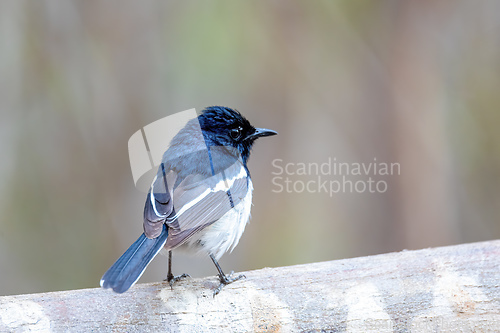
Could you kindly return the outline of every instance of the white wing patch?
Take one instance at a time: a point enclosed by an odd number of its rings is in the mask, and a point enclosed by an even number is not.
[[[157,175],[156,175],[151,185],[150,194],[151,194],[150,197],[151,204],[155,213],[158,217],[166,217],[166,215],[164,214],[160,214],[157,209],[156,206],[156,201],[154,195],[154,185],[157,179]]]
[[[193,207],[205,198],[210,194],[220,191],[224,191],[225,192],[231,188],[236,180],[241,179],[247,176],[246,170],[241,166],[239,173],[230,179],[223,178],[219,180],[213,188],[208,188],[198,196],[194,199],[190,201],[186,204],[179,210],[175,216],[168,218],[168,221],[172,221],[178,218],[189,209]],[[220,174],[215,176],[220,177]]]

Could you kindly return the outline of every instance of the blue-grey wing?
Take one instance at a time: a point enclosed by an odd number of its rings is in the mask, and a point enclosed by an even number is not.
[[[144,231],[147,237],[154,238],[161,234],[163,222],[170,228],[166,248],[174,248],[181,244],[194,233],[210,225],[236,206],[246,195],[249,189],[248,172],[244,166],[240,157],[236,155],[226,147],[212,147],[204,151],[200,150],[175,159],[168,159],[168,150],[164,156],[164,163],[162,163],[149,191],[145,205],[144,214]],[[193,173],[185,173],[189,169]]]
[[[205,178],[195,175],[187,177],[174,189],[173,194],[174,212],[168,217],[166,222],[169,227],[169,234],[165,248],[172,249],[180,245],[195,233],[212,224],[240,203],[246,195],[249,189],[249,183],[247,170],[239,160],[235,163],[225,170],[211,177]]]
[[[145,203],[143,225],[145,235],[149,238],[155,238],[159,236],[162,231],[162,227],[166,220],[173,212],[173,199],[172,201],[173,185],[178,177],[174,171],[167,171],[161,166],[152,184]]]

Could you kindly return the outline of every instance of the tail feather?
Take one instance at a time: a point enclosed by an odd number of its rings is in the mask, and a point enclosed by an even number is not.
[[[102,288],[111,288],[118,293],[122,293],[128,290],[138,280],[145,270],[147,266],[159,252],[166,242],[168,234],[168,228],[164,225],[161,233],[157,238],[151,239],[142,234],[129,248],[108,270],[101,279],[100,284]]]

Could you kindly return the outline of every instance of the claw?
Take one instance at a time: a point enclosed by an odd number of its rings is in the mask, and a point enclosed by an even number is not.
[[[163,281],[168,281],[171,288],[172,291],[174,283],[179,281],[185,278],[190,277],[192,276],[188,275],[190,274],[184,273],[181,275],[174,276],[172,275],[167,276],[167,278]]]
[[[223,287],[229,284],[247,277],[244,275],[243,274],[233,278],[230,276],[235,272],[231,271],[232,272],[228,275],[221,275],[219,276],[220,284],[214,291],[213,296],[214,297],[221,291]]]

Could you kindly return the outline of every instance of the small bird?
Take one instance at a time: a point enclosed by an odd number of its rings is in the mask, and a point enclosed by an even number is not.
[[[102,288],[109,288],[118,293],[123,293],[136,283],[154,257],[163,249],[168,251],[168,269],[167,280],[171,286],[175,282],[190,275],[184,274],[175,277],[172,273],[172,249],[184,249],[189,252],[208,254],[217,268],[220,285],[214,290],[214,297],[226,285],[245,277],[242,275],[234,277],[223,272],[218,261],[225,252],[233,250],[243,233],[250,216],[253,186],[247,164],[254,141],[260,137],[276,135],[276,131],[254,127],[237,110],[220,106],[212,106],[204,109],[196,118],[189,120],[186,124],[172,139],[169,147],[165,152],[146,199],[143,224],[144,232],[108,270],[101,279],[100,284]]]

